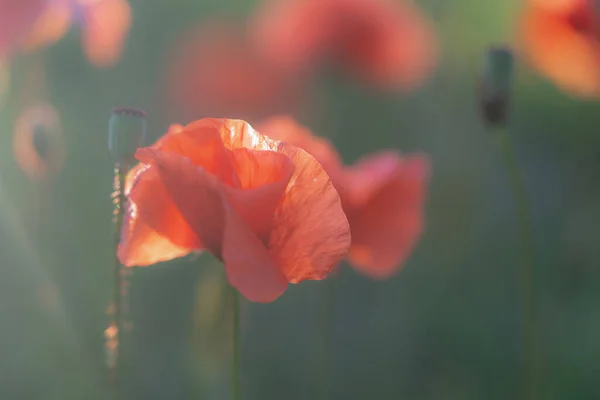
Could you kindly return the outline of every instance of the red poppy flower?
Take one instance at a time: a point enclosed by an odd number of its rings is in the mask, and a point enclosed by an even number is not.
[[[243,34],[233,23],[226,21],[211,21],[184,33],[181,41],[174,53],[167,78],[168,90],[170,103],[178,117],[185,118],[191,115],[198,115],[198,111],[206,115],[241,118],[250,120],[286,110],[293,106],[298,99],[300,83],[285,79],[276,72],[267,68],[256,56],[246,44]]]
[[[420,154],[402,156],[393,151],[385,151],[368,156],[351,166],[344,166],[332,145],[325,139],[312,136],[308,129],[300,125],[290,117],[274,117],[258,125],[261,132],[278,140],[287,141],[302,148],[315,157],[323,166],[339,193],[351,228],[352,242],[348,256],[350,263],[361,272],[375,278],[387,278],[399,270],[412,251],[423,231],[423,210],[429,173],[429,162],[427,156]]]
[[[380,87],[408,89],[418,84],[431,73],[437,57],[437,46],[431,23],[416,7],[405,1],[379,0],[270,0],[258,13],[252,26],[252,35],[258,48],[266,59],[283,69],[294,72],[308,72],[324,58],[331,59],[365,80]]]
[[[264,302],[272,301],[285,291],[288,284],[310,279],[322,280],[346,253],[350,243],[350,230],[337,193],[320,164],[306,152],[290,144],[270,139],[260,134],[244,121],[221,119],[203,119],[185,126],[175,126],[153,146],[138,150],[136,156],[141,164],[132,171],[126,191],[130,201],[118,254],[121,261],[126,266],[142,266],[182,256],[192,251],[207,250],[224,262],[229,282],[251,301]]]
[[[558,86],[564,90],[583,97],[598,97],[600,93],[600,11],[594,4],[594,0],[535,0],[529,4],[524,14],[522,26],[522,38],[524,50],[534,67],[553,81]]]
[[[27,33],[33,26],[37,19],[43,11],[46,4],[46,0],[0,0],[0,57],[4,56],[13,50],[24,38]]]
[[[79,23],[82,28],[82,44],[85,55],[91,64],[98,67],[109,67],[115,64],[121,56],[123,51],[125,38],[129,31],[131,24],[131,8],[127,0],[52,0],[48,5],[36,23],[24,44],[25,49],[32,50],[44,46],[50,45],[60,40],[68,31],[73,22]]]

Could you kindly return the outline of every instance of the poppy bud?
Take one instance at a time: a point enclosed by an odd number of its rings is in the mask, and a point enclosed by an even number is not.
[[[514,65],[514,56],[512,50],[508,47],[490,47],[485,54],[482,80],[480,88],[480,102],[484,121],[490,126],[501,126],[506,124],[508,113],[510,93],[512,84]]]
[[[132,162],[137,149],[144,146],[147,129],[147,122],[145,112],[141,110],[132,108],[116,108],[112,111],[109,123],[109,128],[108,147],[111,154],[117,163],[122,164],[128,164]]]

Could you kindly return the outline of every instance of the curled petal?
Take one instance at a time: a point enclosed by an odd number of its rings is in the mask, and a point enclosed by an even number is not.
[[[361,272],[375,278],[387,278],[397,271],[413,249],[423,230],[423,207],[429,173],[429,162],[425,156],[415,155],[402,159],[393,175],[388,174],[389,155],[383,155],[381,168],[390,179],[378,189],[376,193],[371,194],[369,201],[360,208],[350,211],[348,216],[352,229],[352,244],[348,256],[351,263]],[[373,179],[377,179],[377,160],[371,159],[365,167],[369,170],[365,175],[372,174]]]
[[[228,149],[245,148],[253,150],[265,150],[278,151],[279,142],[271,139],[261,134],[245,121],[232,119],[209,119],[208,122],[219,127],[219,131],[224,144]]]
[[[288,185],[284,199],[276,211],[273,221],[273,227],[269,242],[269,247],[273,256],[290,283],[297,283],[306,279],[318,280],[323,279],[345,255],[350,244],[350,230],[346,216],[342,208],[339,196],[328,176],[319,163],[305,151],[283,142],[279,150],[290,158],[296,169]]]

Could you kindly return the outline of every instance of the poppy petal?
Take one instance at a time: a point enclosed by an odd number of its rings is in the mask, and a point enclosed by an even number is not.
[[[207,172],[218,177],[224,184],[234,186],[238,185],[237,177],[231,162],[229,152],[224,146],[218,130],[208,124],[199,121],[190,124],[183,128],[175,127],[171,127],[169,133],[153,146],[153,148],[178,154],[187,158],[195,165],[200,166]]]
[[[174,244],[168,239],[156,231],[142,218],[131,218],[123,226],[121,237],[122,238],[118,248],[118,256],[121,263],[126,266],[146,266],[182,257],[195,250],[192,248],[180,247]]]
[[[124,266],[145,266],[183,256],[192,251],[201,249],[203,246],[169,195],[156,166],[140,164],[128,174],[125,192],[129,199],[129,203],[126,210],[118,252],[119,259]]]
[[[282,143],[279,151],[289,156],[296,169],[287,187],[285,198],[275,212],[272,231],[270,236],[269,247],[276,262],[280,267],[290,283],[296,283],[308,279],[319,280],[324,278],[346,254],[350,244],[350,230],[346,216],[342,209],[339,196],[322,166],[306,152],[287,143]]]
[[[207,172],[201,167],[195,165],[188,159],[174,153],[147,148],[137,150],[136,156],[140,161],[156,167],[158,175],[174,205],[195,234],[199,241],[216,256],[220,258],[224,223],[224,219],[221,188],[217,178]],[[167,229],[173,226],[170,220],[161,220],[157,229]],[[147,201],[151,201],[153,194],[146,196]]]
[[[286,290],[288,282],[285,276],[277,267],[272,257],[265,246],[231,206],[225,206],[226,224],[223,239],[223,258],[229,282],[234,287],[250,301],[267,303],[273,301]]]
[[[429,175],[429,161],[425,155],[413,155],[402,160],[393,179],[383,187],[369,201],[364,207],[350,213],[349,218],[352,229],[352,245],[348,254],[349,261],[360,271],[369,276],[382,279],[390,276],[397,271],[413,249],[423,230],[423,209],[426,186]],[[382,163],[387,164],[390,160],[383,160]],[[371,165],[372,171],[378,170]],[[387,165],[382,168],[388,169]]]
[[[226,187],[227,198],[237,212],[245,222],[258,237],[266,241],[271,228],[274,213],[282,199],[284,193],[295,168],[288,157],[282,154],[270,151],[254,151],[243,148],[231,151],[233,164],[238,174],[241,189]]]
[[[403,161],[397,152],[393,151],[385,151],[364,157],[344,172],[343,178],[337,186],[344,205],[351,209],[356,209],[365,205],[381,189],[395,178],[399,169]]]
[[[229,119],[207,119],[206,122],[218,128],[225,147],[229,149],[244,148],[252,150],[263,150],[278,151],[279,142],[261,134],[257,131],[249,124],[243,120]]]

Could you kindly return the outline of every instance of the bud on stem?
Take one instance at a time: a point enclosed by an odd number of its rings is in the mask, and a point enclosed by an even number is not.
[[[145,112],[141,110],[132,108],[116,108],[112,111],[109,124],[108,148],[116,163],[122,165],[128,165],[132,163],[134,159],[134,155],[137,149],[144,146],[147,130],[147,122]]]
[[[511,91],[514,72],[514,56],[512,50],[508,47],[501,47],[490,47],[485,54],[482,79],[480,87],[480,104],[484,121],[490,126],[503,126],[507,123]]]

